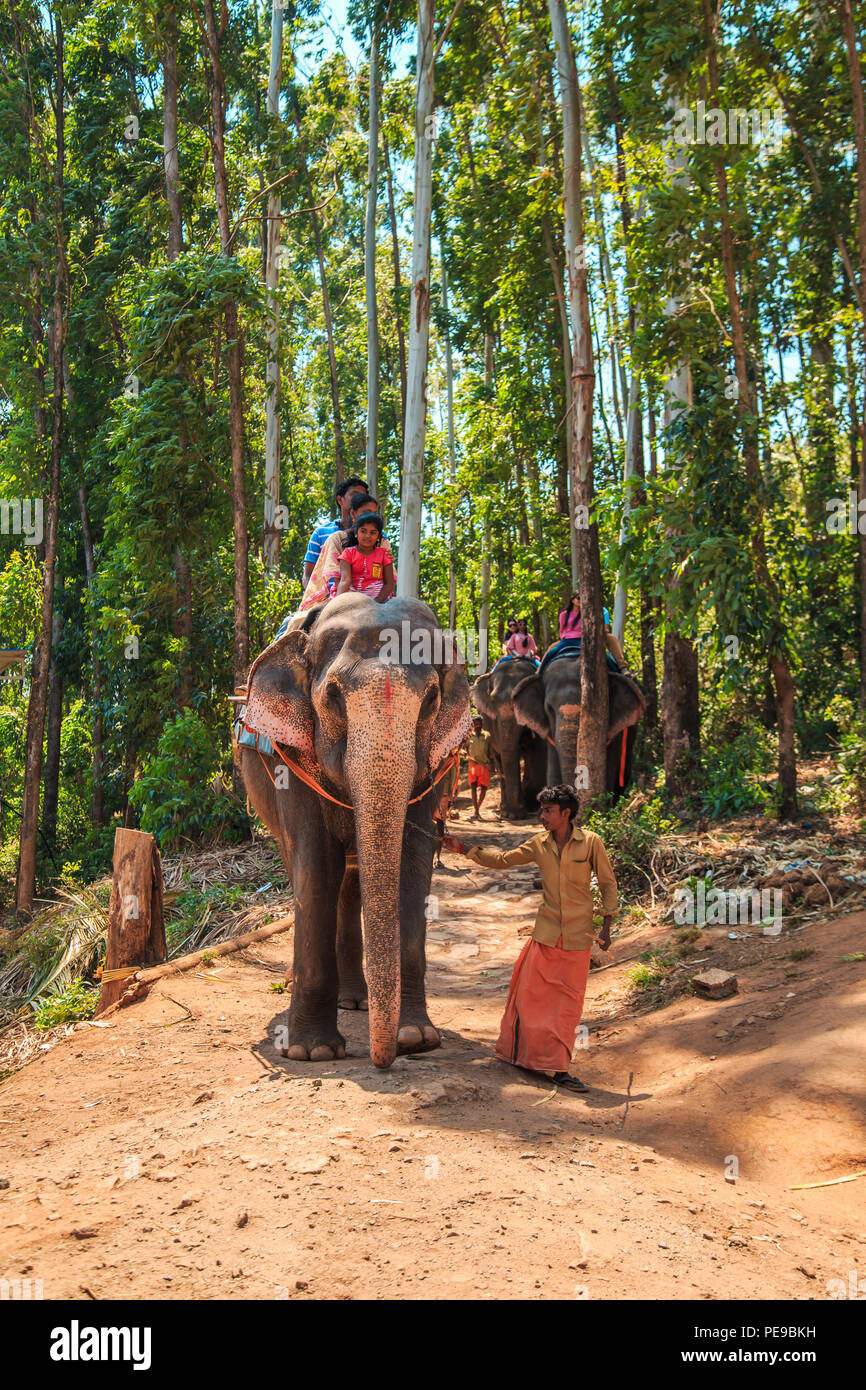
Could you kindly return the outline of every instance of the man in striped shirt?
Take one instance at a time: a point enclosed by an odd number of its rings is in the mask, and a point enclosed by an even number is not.
[[[345,529],[351,526],[350,511],[353,499],[367,493],[367,487],[365,481],[357,477],[350,477],[340,484],[336,490],[336,498],[340,516],[314,529],[309,539],[304,561],[304,572],[301,586],[305,589],[313,572],[318,557],[327,538],[338,530]]]

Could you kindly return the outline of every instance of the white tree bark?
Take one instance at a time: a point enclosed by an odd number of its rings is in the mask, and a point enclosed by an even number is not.
[[[664,424],[666,429],[678,414],[692,405],[693,399],[691,368],[688,362],[680,362],[672,370],[665,384]],[[673,146],[667,158],[667,170],[674,186],[688,187],[690,181],[686,148],[681,146]],[[682,301],[681,296],[673,296],[665,303],[664,312],[667,317],[674,317],[679,311]],[[681,98],[670,102],[670,111],[672,120],[676,109],[685,105]]]
[[[266,570],[274,574],[279,568],[279,531],[276,526],[276,510],[279,504],[280,478],[280,399],[278,282],[279,278],[279,251],[281,227],[281,202],[278,191],[273,191],[268,199],[266,273],[267,315],[266,410],[264,516],[264,561]],[[273,3],[271,15],[271,33],[267,104],[268,117],[272,127],[280,120],[279,103],[283,53],[283,13],[279,3]]]
[[[577,566],[582,609],[581,702],[576,761],[584,786],[576,785],[582,810],[605,790],[608,713],[608,686],[602,604],[602,588],[598,528],[595,522],[588,523],[594,499],[594,475],[592,431],[595,376],[588,286],[581,177],[580,89],[564,0],[547,0],[556,54],[556,65],[562,112],[563,148],[565,257],[572,336],[572,450],[570,463],[575,511]]]
[[[430,305],[430,233],[432,194],[433,116],[433,68],[435,0],[419,0],[415,134],[412,279],[407,376],[407,398],[403,461],[403,488],[397,594],[402,597],[418,597],[423,482]]]
[[[632,493],[628,481],[637,476],[643,476],[643,442],[640,379],[640,370],[632,367],[629,390],[624,474],[626,486],[620,529],[620,543],[624,541],[628,531],[629,517],[632,507]],[[612,629],[621,645],[624,639],[627,610],[627,590],[618,576],[615,595]]]
[[[456,503],[454,495],[456,480],[456,459],[453,388],[453,366],[450,333],[448,291],[444,252],[444,246],[440,242],[441,254],[441,278],[444,326],[444,343],[446,386],[448,453],[449,461],[449,481],[452,492],[449,519],[449,628],[453,633],[456,627]]]
[[[372,26],[369,66],[369,118],[366,213],[365,232],[365,278],[367,353],[366,475],[368,491],[378,497],[377,462],[379,400],[379,358],[376,280],[376,218],[378,171],[379,107],[379,84],[378,65],[379,28],[377,23]]]

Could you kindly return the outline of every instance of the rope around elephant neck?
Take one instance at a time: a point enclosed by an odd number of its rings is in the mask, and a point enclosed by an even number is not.
[[[354,807],[350,804],[341,801],[326,791],[316,779],[306,772],[288,756],[286,752],[272,739],[273,746],[283,761],[298,778],[321,796],[334,804],[354,812]],[[440,766],[435,776],[429,772],[429,786],[417,796],[410,799],[408,805],[416,803],[424,798],[438,783],[457,759],[458,755],[456,752],[448,756]],[[260,749],[257,750],[276,790],[275,780]]]

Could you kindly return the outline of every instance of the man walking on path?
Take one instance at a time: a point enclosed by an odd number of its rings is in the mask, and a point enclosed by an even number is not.
[[[473,819],[480,819],[480,810],[490,784],[491,740],[489,733],[482,731],[482,717],[476,716],[473,720],[473,731],[467,738],[468,770],[468,781],[471,792],[474,810]]]
[[[598,834],[582,830],[577,823],[578,801],[573,790],[565,784],[544,788],[538,798],[543,831],[512,850],[502,851],[467,846],[449,835],[444,838],[443,848],[465,855],[476,864],[497,870],[535,862],[541,872],[543,897],[532,934],[515,965],[495,1053],[497,1059],[552,1078],[558,1086],[583,1093],[590,1088],[568,1072],[583,1006],[593,940],[608,950],[612,918],[618,903],[616,880],[605,848]],[[597,939],[593,927],[591,877],[595,876],[602,896],[603,927]]]

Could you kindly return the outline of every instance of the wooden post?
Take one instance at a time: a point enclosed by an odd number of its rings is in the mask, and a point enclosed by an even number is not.
[[[119,998],[135,970],[160,964],[167,958],[163,905],[163,879],[160,854],[154,839],[150,834],[120,827],[116,832],[113,859],[113,878],[110,898],[108,937],[101,995],[97,1015],[103,1012]]]

